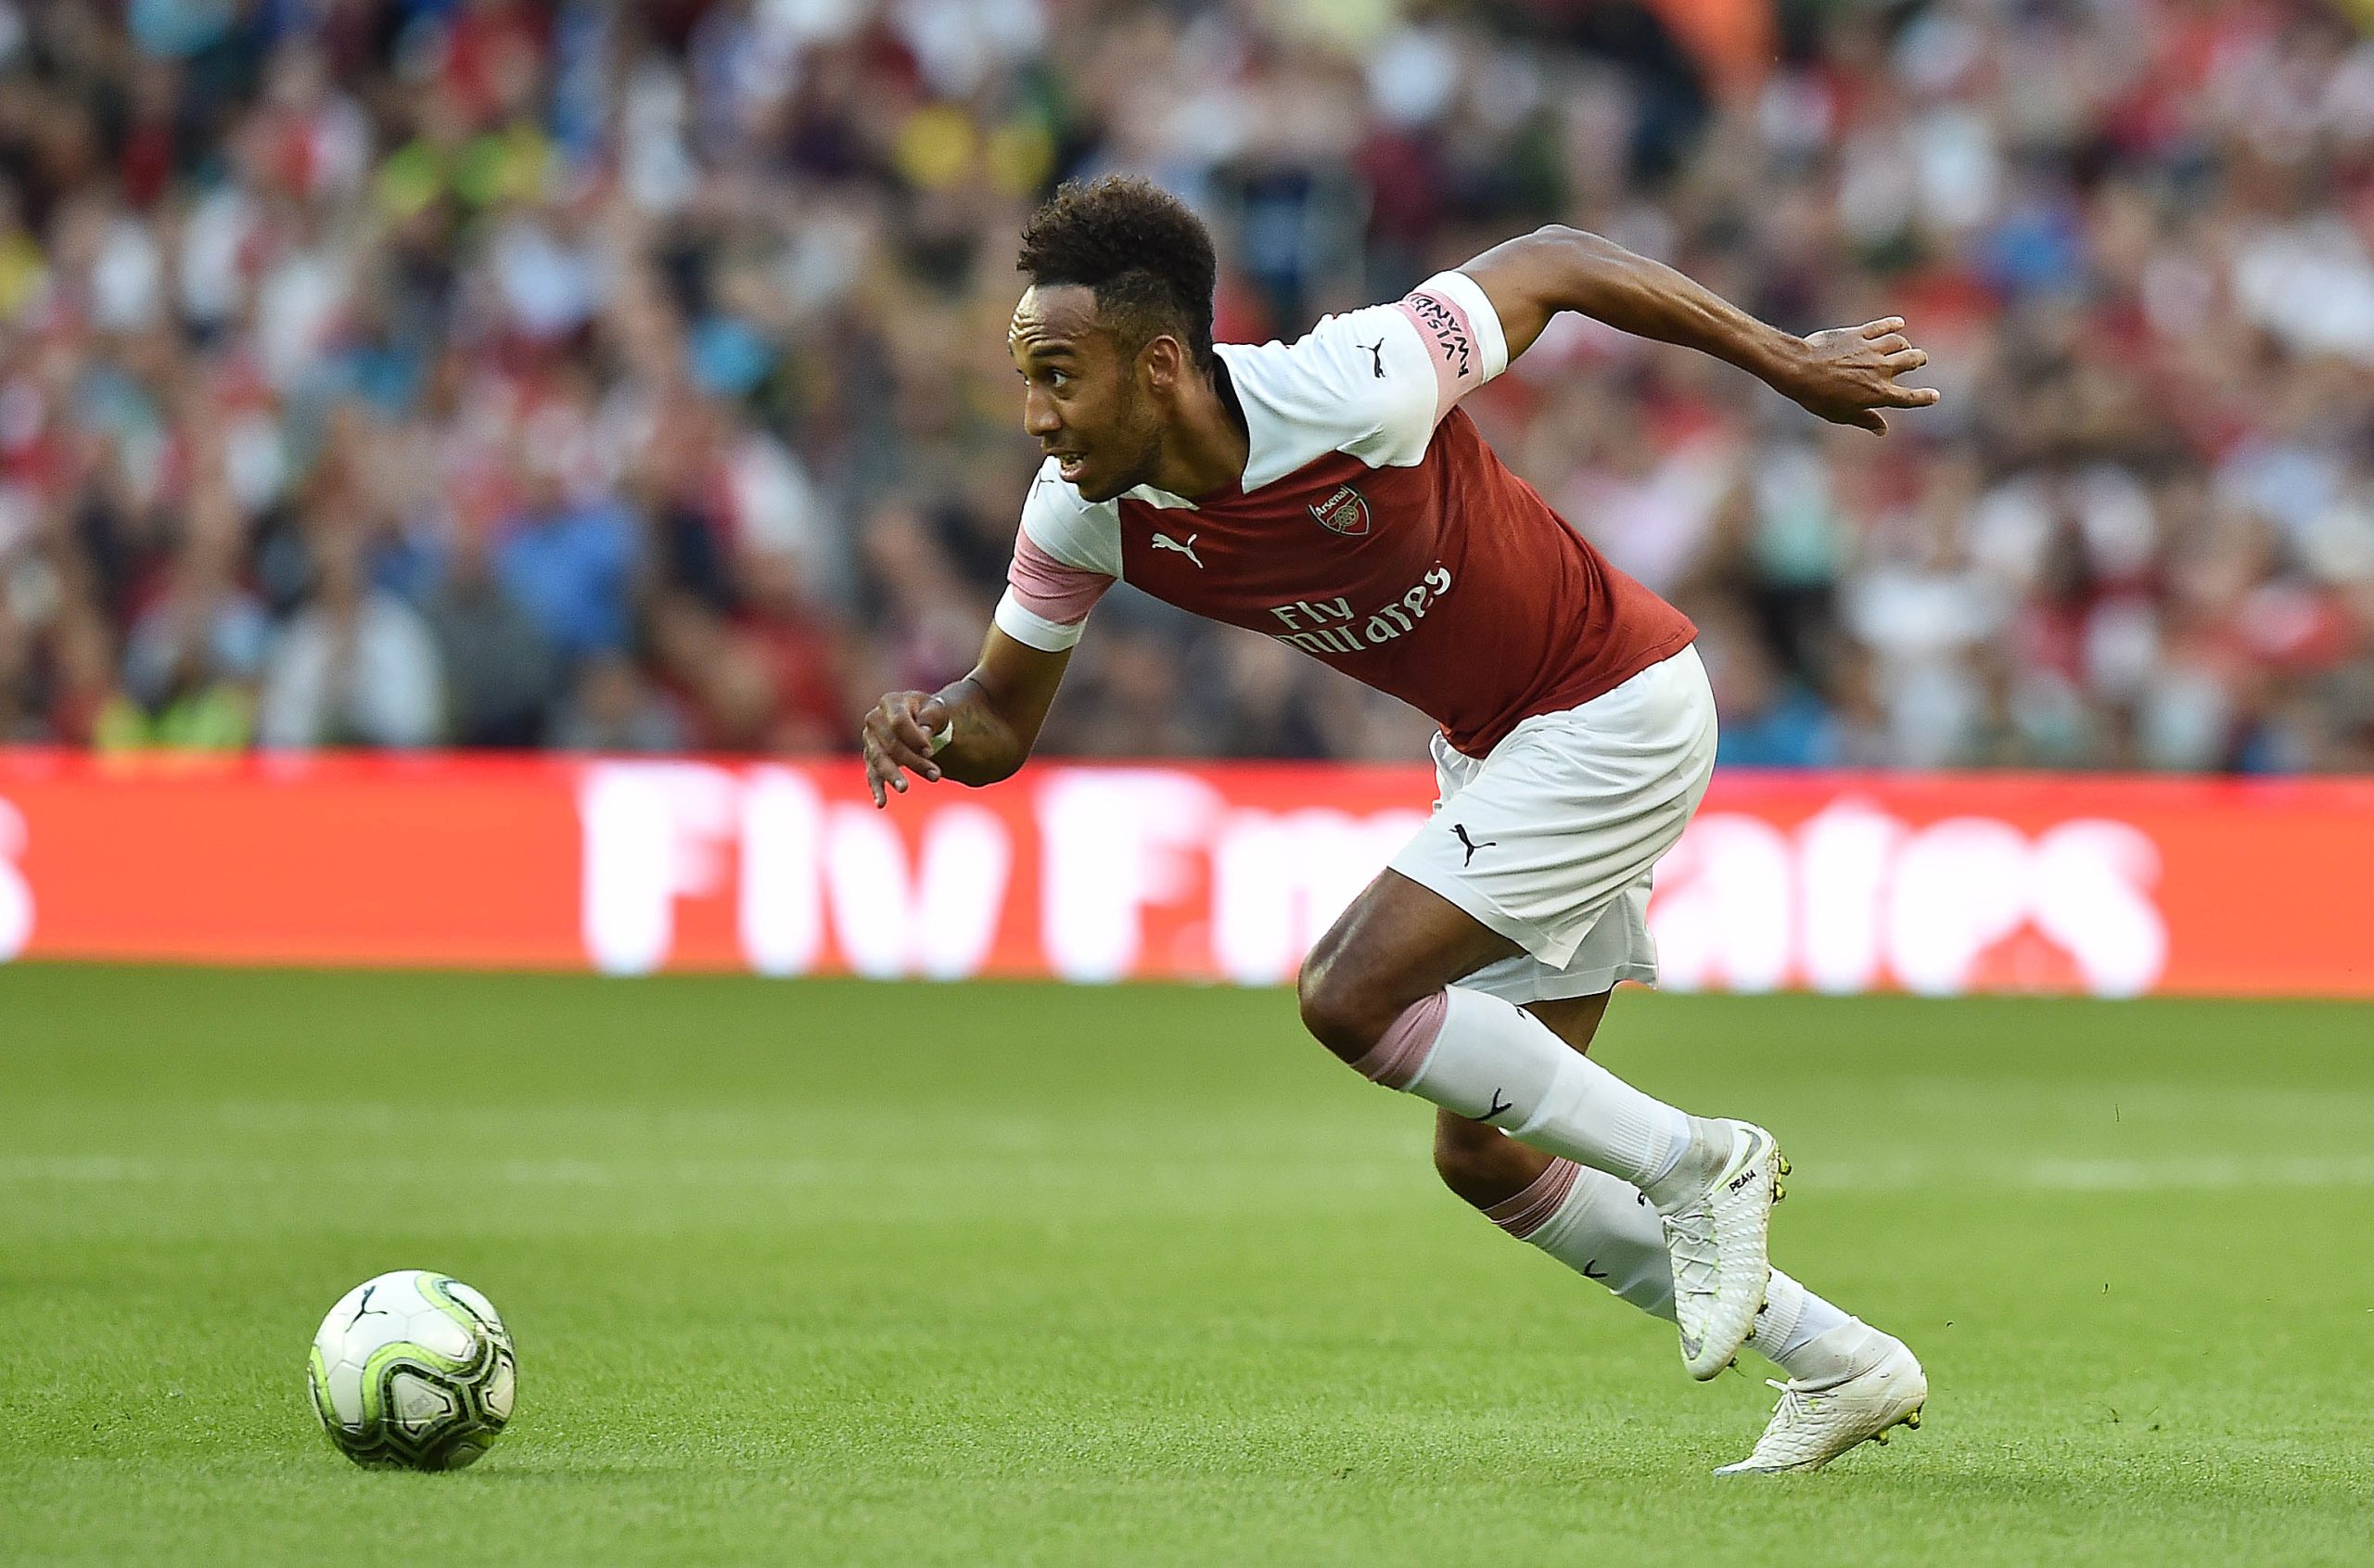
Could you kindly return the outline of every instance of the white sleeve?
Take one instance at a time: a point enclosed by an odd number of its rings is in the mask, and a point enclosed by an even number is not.
[[[1118,509],[1110,503],[1088,504],[1060,478],[1051,458],[1038,476],[1026,501],[1005,592],[997,607],[993,623],[1010,637],[1045,652],[1060,652],[1075,645],[1093,605],[1121,574]]]
[[[1379,310],[1400,323],[1401,354],[1387,361],[1389,367],[1411,383],[1400,421],[1379,431],[1380,461],[1414,463],[1431,437],[1433,428],[1465,396],[1504,372],[1507,364],[1506,335],[1484,288],[1461,272],[1448,271],[1430,277],[1398,303]]]
[[[1373,466],[1410,466],[1421,462],[1436,426],[1461,398],[1505,370],[1506,350],[1501,325],[1482,288],[1461,273],[1436,274],[1400,301],[1328,316],[1294,345],[1232,351],[1230,367],[1252,423],[1257,406],[1267,425],[1258,434],[1244,484],[1248,490],[1282,477],[1328,451],[1347,452]]]

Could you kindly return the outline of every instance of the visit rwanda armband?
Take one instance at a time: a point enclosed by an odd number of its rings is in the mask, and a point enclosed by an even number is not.
[[[1501,374],[1507,367],[1506,337],[1496,312],[1482,287],[1460,271],[1435,274],[1395,306],[1418,331],[1436,380],[1437,421],[1463,396]]]

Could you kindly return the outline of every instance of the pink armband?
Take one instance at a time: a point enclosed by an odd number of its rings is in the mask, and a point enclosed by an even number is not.
[[[1467,312],[1456,302],[1441,293],[1420,289],[1396,304],[1417,329],[1435,370],[1437,387],[1436,419],[1440,420],[1460,399],[1487,379],[1483,350]]]

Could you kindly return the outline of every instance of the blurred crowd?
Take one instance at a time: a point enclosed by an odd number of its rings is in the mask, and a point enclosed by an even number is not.
[[[1731,369],[1569,318],[1471,406],[1510,461],[1618,563],[1697,618],[1733,763],[2374,770],[2374,6],[2214,0],[0,0],[0,739],[110,746],[542,746],[599,750],[844,751],[876,693],[940,684],[967,669],[1000,587],[1032,459],[1003,343],[1020,219],[1064,175],[1139,171],[1190,197],[1221,240],[1223,339],[1286,336],[1546,221],[1586,226],[1675,263],[1793,331],[1903,314],[1947,396],[1884,440],[1819,426]],[[1268,639],[1202,626],[1125,592],[1101,607],[1044,744],[1080,754],[1410,758],[1425,724]]]

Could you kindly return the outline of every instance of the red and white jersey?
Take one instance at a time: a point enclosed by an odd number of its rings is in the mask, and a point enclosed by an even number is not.
[[[1398,302],[1327,317],[1297,343],[1217,346],[1246,425],[1251,447],[1241,481],[1188,500],[1143,486],[1108,503],[1086,503],[1049,461],[1033,482],[996,624],[1011,637],[1048,652],[1073,646],[1093,603],[1117,580],[1198,615],[1276,637],[1430,715],[1461,753],[1483,756],[1525,717],[1576,707],[1677,652],[1696,635],[1688,618],[1610,564],[1494,455],[1457,401],[1506,368],[1505,337],[1487,295],[1463,273],[1443,272]]]

